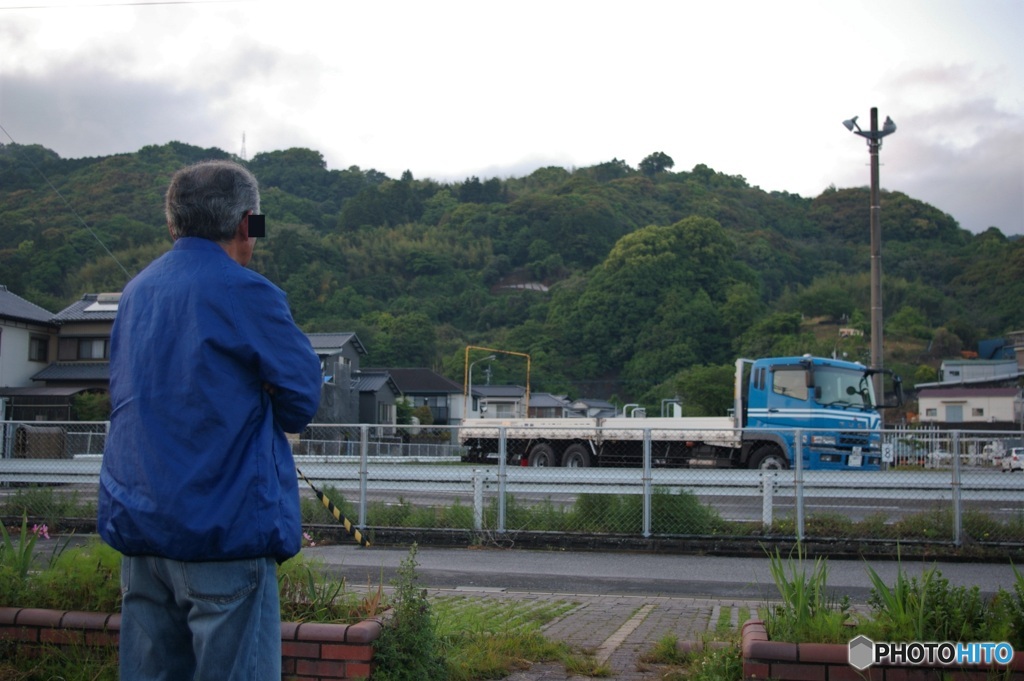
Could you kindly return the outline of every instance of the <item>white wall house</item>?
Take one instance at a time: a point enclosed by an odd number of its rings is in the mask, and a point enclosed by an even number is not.
[[[918,398],[920,423],[1020,423],[1022,399],[1020,388],[928,388],[920,391]]]
[[[4,286],[0,284],[0,388],[16,388],[33,386],[32,377],[44,369],[54,359],[58,326],[51,322],[54,314],[12,293]]]

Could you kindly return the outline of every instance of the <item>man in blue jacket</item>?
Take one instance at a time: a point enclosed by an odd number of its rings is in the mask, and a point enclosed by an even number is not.
[[[247,267],[256,239],[250,237],[250,217],[259,213],[258,180],[238,163],[209,160],[177,171],[166,194],[166,216],[174,247],[133,279],[123,291],[111,337],[110,388],[112,411],[100,478],[98,528],[103,540],[122,553],[122,615],[120,635],[121,680],[277,681],[281,678],[280,617],[276,564],[296,554],[302,545],[297,474],[286,433],[298,433],[315,417],[322,384],[319,360],[307,339],[293,321],[284,292]]]

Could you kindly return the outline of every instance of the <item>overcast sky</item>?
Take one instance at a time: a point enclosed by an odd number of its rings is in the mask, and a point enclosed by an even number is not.
[[[815,197],[827,188],[869,185],[867,141],[848,132],[841,122],[855,115],[867,130],[872,106],[899,126],[881,148],[881,186],[929,202],[974,233],[996,225],[1006,234],[1024,234],[1024,3],[1020,0],[658,0],[558,0],[376,1],[91,2],[0,0],[0,125],[0,143],[41,144],[66,158],[116,154],[175,140],[241,154],[244,132],[246,155],[301,146],[322,152],[329,169],[373,168],[396,178],[409,169],[415,177],[443,180],[523,176],[542,166],[582,167],[618,158],[634,167],[651,152],[663,151],[674,159],[677,172],[702,163],[762,188]]]

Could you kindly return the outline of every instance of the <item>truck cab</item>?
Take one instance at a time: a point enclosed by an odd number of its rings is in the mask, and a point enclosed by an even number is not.
[[[859,363],[807,356],[737,361],[737,385],[741,385],[740,376],[746,376],[741,395],[738,389],[737,413],[743,430],[749,466],[760,468],[783,468],[791,466],[796,452],[795,431],[801,430],[803,467],[807,469],[845,469],[878,470],[881,465],[881,418],[872,382],[874,371]],[[893,378],[898,397],[902,393],[898,377]]]

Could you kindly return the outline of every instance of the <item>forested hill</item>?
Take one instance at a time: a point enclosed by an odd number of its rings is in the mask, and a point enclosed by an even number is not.
[[[635,169],[618,160],[571,170],[548,166],[522,178],[470,178],[456,184],[360,169],[328,170],[321,154],[304,148],[258,154],[247,163],[260,180],[269,236],[258,244],[253,266],[287,291],[297,321],[308,331],[355,331],[369,351],[365,366],[431,366],[461,383],[467,344],[530,354],[532,389],[655,404],[700,366],[730,364],[736,356],[841,351],[855,359],[867,359],[867,339],[838,339],[837,325],[869,331],[869,200],[867,188],[829,189],[815,198],[763,190],[702,165],[677,173],[669,156],[655,151]],[[0,145],[0,285],[54,312],[88,292],[119,291],[131,276],[169,247],[161,199],[172,172],[183,164],[230,154],[174,142],[108,158],[63,159],[40,146]],[[993,228],[973,236],[940,210],[898,192],[882,192],[882,219],[886,364],[917,375],[983,340],[1024,326],[1024,243]],[[522,363],[504,359],[493,363],[494,382],[525,382]]]

